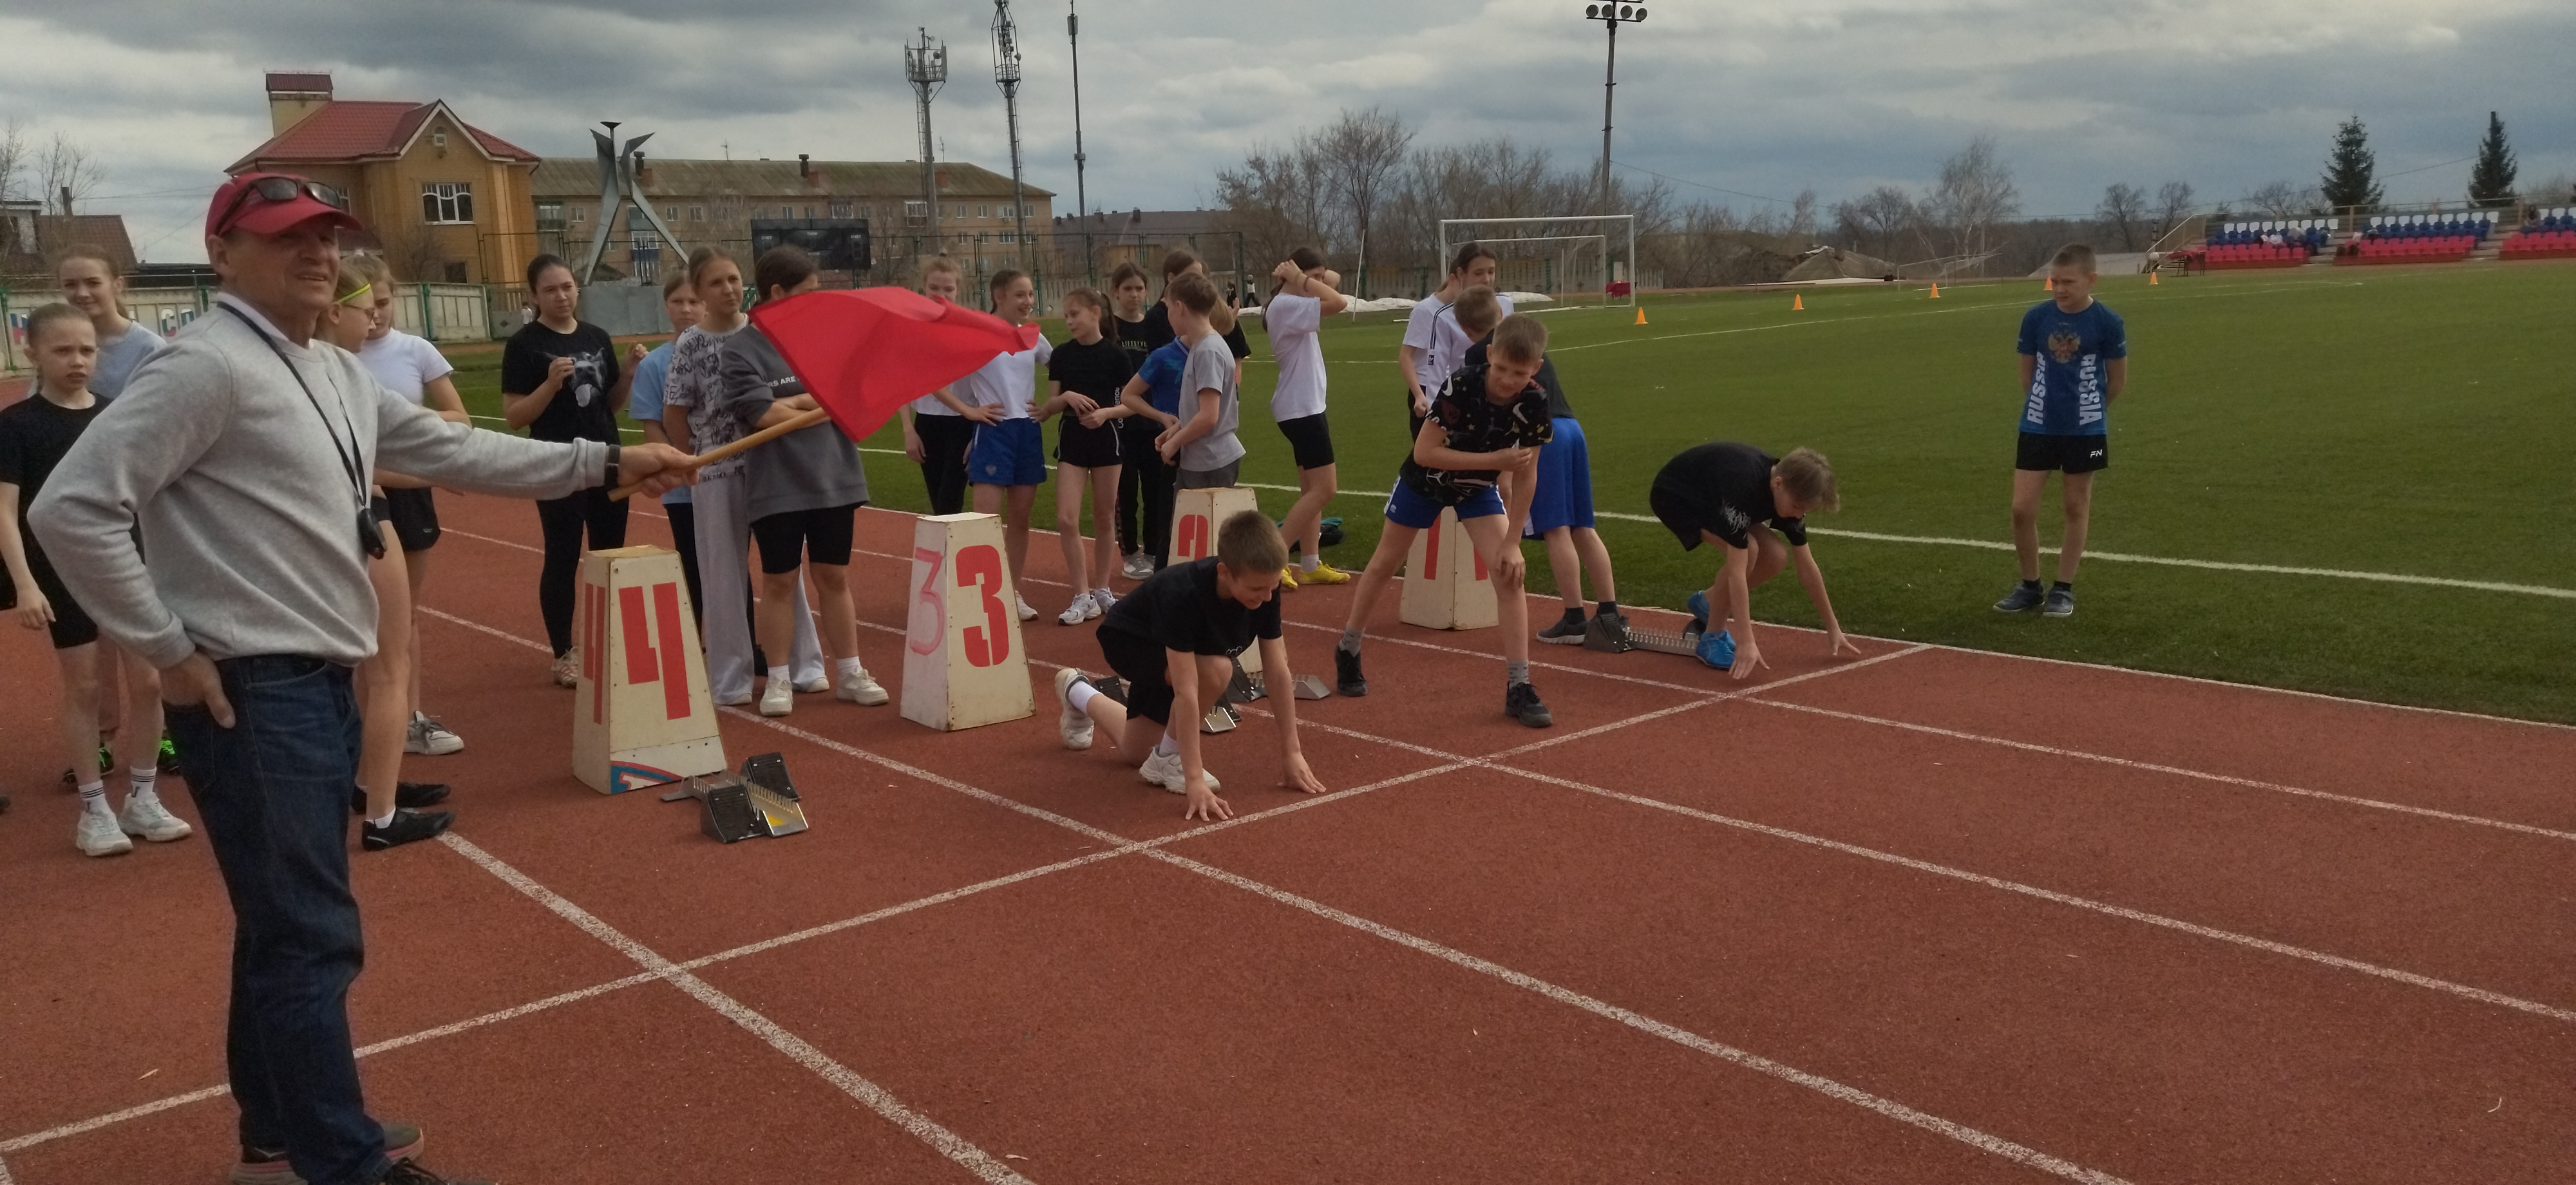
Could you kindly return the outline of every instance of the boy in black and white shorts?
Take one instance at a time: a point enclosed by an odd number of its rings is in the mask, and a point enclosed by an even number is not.
[[[1060,736],[1068,749],[1088,749],[1097,727],[1109,729],[1121,760],[1138,765],[1142,779],[1188,797],[1185,818],[1231,819],[1232,807],[1216,795],[1220,783],[1203,765],[1199,722],[1233,677],[1235,653],[1257,643],[1266,678],[1283,687],[1293,682],[1282,635],[1277,573],[1285,566],[1285,547],[1275,527],[1257,511],[1241,511],[1219,524],[1214,555],[1166,566],[1111,608],[1096,632],[1105,660],[1126,686],[1123,703],[1104,693],[1077,668],[1062,668],[1054,681],[1060,705]],[[1308,793],[1326,792],[1301,754],[1294,696],[1273,696],[1268,702],[1279,727],[1284,785]]]
[[[1339,279],[1313,248],[1299,247],[1273,271],[1278,286],[1261,312],[1279,370],[1270,407],[1282,433],[1289,441],[1299,473],[1299,494],[1283,525],[1283,533],[1301,551],[1301,567],[1283,572],[1283,587],[1294,589],[1301,583],[1344,584],[1352,577],[1320,561],[1322,514],[1337,490],[1335,459],[1326,413],[1326,370],[1318,336],[1322,319],[1345,310],[1350,302],[1333,288]]]
[[[1108,303],[1097,290],[1085,287],[1068,292],[1061,306],[1070,340],[1054,349],[1047,363],[1052,392],[1036,418],[1058,417],[1056,526],[1074,593],[1058,622],[1070,626],[1099,617],[1118,599],[1108,584],[1118,561],[1113,518],[1123,459],[1123,421],[1130,416],[1119,395],[1132,373],[1125,349],[1101,334]],[[1086,564],[1079,527],[1084,487],[1090,488],[1093,506],[1092,558]]]

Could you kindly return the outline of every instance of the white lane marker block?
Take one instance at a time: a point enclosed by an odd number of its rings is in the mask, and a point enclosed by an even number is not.
[[[726,770],[727,765],[697,630],[678,554],[647,545],[586,553],[583,558],[576,652],[579,675],[574,708],[573,764],[576,777],[596,791],[614,794]]]
[[[1486,561],[1479,555],[1452,508],[1444,508],[1434,526],[1418,533],[1409,551],[1400,605],[1400,621],[1431,629],[1458,630],[1492,627],[1498,623],[1498,604]]]
[[[954,731],[1031,716],[1035,710],[1013,579],[1006,566],[1001,521],[994,515],[970,513],[917,519],[910,584],[914,594],[907,629],[900,707],[904,718],[940,731]]]

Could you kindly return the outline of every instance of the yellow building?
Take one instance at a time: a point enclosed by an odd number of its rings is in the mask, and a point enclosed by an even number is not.
[[[349,245],[381,250],[403,280],[461,283],[514,284],[538,247],[529,182],[540,160],[535,154],[465,123],[441,101],[337,101],[328,73],[271,73],[266,76],[274,137],[226,169],[229,175],[265,170],[301,174],[349,193],[352,212],[368,229]]]

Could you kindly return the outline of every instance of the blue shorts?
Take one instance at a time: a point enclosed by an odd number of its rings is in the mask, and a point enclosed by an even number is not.
[[[1015,418],[976,427],[966,458],[967,477],[971,484],[1006,486],[1034,486],[1046,483],[1048,464],[1042,431],[1035,419]]]
[[[1552,438],[1541,446],[1537,462],[1532,503],[1524,535],[1535,539],[1554,529],[1571,527],[1592,528],[1595,524],[1586,442],[1578,421],[1571,417],[1555,417]]]
[[[1385,518],[1396,525],[1416,529],[1428,529],[1437,524],[1443,505],[1433,499],[1416,491],[1400,478],[1395,484],[1385,511]],[[1460,521],[1479,517],[1504,515],[1505,509],[1494,487],[1486,487],[1454,506]]]

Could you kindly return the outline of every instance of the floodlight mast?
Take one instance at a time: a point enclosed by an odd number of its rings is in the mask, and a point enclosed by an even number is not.
[[[995,79],[1005,98],[1013,188],[1017,252],[1023,265],[1031,262],[1026,226],[1021,147],[1015,97],[1021,81],[1021,57],[1008,0],[995,0],[996,10],[992,28],[995,58]]]
[[[931,119],[931,100],[944,85],[947,75],[946,48],[928,37],[926,28],[918,28],[916,43],[905,47],[907,76],[917,95],[923,194],[927,215],[927,228],[934,255],[939,249],[939,201],[937,189],[935,155]]]
[[[1602,211],[1609,211],[1612,202],[1611,159],[1613,97],[1615,88],[1615,65],[1616,31],[1620,24],[1642,22],[1648,14],[1644,5],[1602,3],[1586,5],[1586,19],[1604,22],[1608,44],[1607,63],[1605,72],[1604,141],[1600,169],[1600,201]]]
[[[1082,230],[1087,277],[1096,285],[1097,277],[1091,257],[1089,228],[1087,221],[1087,196],[1085,184],[1086,157],[1083,146],[1079,80],[1078,31],[1078,13],[1073,0],[1068,0],[1068,16],[1067,25],[1071,59],[1077,178],[1077,224]]]

